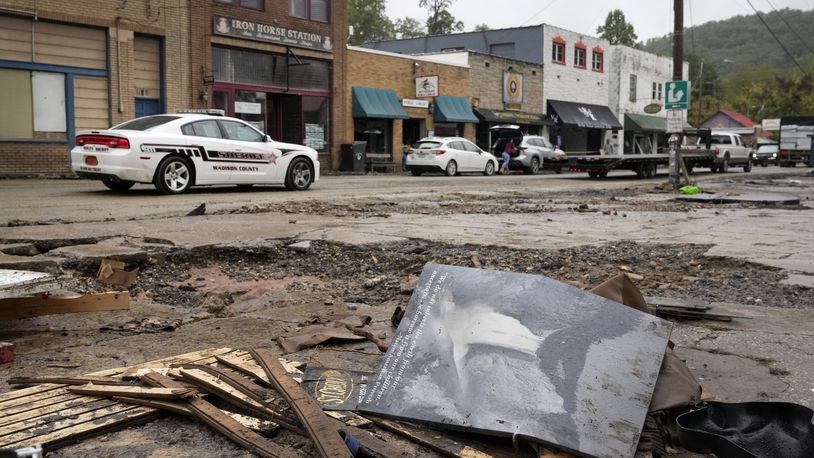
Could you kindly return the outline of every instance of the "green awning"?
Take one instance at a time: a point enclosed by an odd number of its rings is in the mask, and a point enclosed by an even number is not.
[[[394,90],[359,87],[352,87],[352,118],[402,119],[408,119],[409,117],[400,104]]]
[[[628,131],[649,132],[666,132],[666,118],[654,116],[626,113],[624,121],[624,130]],[[692,129],[694,128],[684,121],[684,129]]]
[[[473,112],[466,98],[458,96],[436,96],[434,104],[434,121],[444,123],[478,123],[479,121]]]
[[[666,119],[661,117],[651,116],[639,114],[625,114],[624,123],[624,130],[629,131],[652,132],[666,132]]]

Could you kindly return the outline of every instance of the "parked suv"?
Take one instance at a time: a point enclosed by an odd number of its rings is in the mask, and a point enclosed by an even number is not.
[[[518,151],[510,154],[510,169],[522,170],[528,174],[535,174],[544,168],[560,172],[563,166],[568,165],[565,153],[554,146],[543,136],[523,135],[519,126],[515,125],[501,125],[490,128],[497,138],[493,144],[492,151],[497,158],[501,160],[503,150],[507,141],[512,140],[518,147]]]

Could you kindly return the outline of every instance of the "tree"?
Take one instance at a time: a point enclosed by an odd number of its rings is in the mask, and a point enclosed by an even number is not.
[[[395,32],[398,38],[412,38],[425,36],[426,32],[419,20],[409,17],[405,17],[405,18],[397,20],[395,24]]]
[[[386,0],[350,0],[350,6],[349,23],[353,28],[353,34],[349,40],[350,44],[355,45],[359,45],[371,41],[390,39],[395,37],[395,26],[385,13]]]
[[[426,22],[428,35],[441,35],[464,30],[464,25],[462,21],[457,21],[448,10],[451,5],[455,0],[419,0],[419,6],[428,10],[429,16]]]
[[[609,12],[606,18],[605,23],[597,28],[597,32],[601,38],[608,40],[613,45],[620,44],[628,46],[635,47],[637,38],[638,38],[634,30],[633,26],[626,21],[624,13],[620,9],[616,9]]]
[[[476,25],[473,29],[473,31],[477,32],[481,32],[491,30],[491,27],[487,24],[484,23]]]

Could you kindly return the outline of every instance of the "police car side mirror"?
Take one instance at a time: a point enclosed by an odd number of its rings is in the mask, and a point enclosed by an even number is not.
[[[271,135],[266,134],[263,137],[263,142],[267,142],[266,143],[273,141],[272,140],[270,136]]]

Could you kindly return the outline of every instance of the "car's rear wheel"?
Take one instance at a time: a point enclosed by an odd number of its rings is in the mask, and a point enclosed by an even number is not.
[[[454,176],[456,175],[458,170],[457,168],[457,164],[454,160],[450,160],[447,164],[446,168],[445,169],[445,174],[448,176]]]
[[[729,156],[725,156],[722,163],[719,165],[718,170],[721,173],[727,173],[729,169]]]
[[[657,172],[657,167],[655,163],[647,163],[649,164],[645,164],[645,174],[646,178],[653,178],[656,176]]]
[[[747,173],[751,172],[752,168],[752,162],[751,158],[748,158],[746,163],[743,168],[743,170],[746,174]]]
[[[188,160],[184,158],[176,156],[172,156],[164,159],[159,165],[154,180],[154,184],[157,190],[163,194],[180,194],[185,192],[191,187],[194,178],[194,174],[192,166]]]
[[[102,180],[102,184],[112,191],[117,192],[124,192],[128,190],[133,187],[135,183],[131,181],[113,180]]]
[[[485,167],[483,174],[486,176],[490,176],[494,175],[495,171],[495,165],[491,160],[489,161],[488,161]]]
[[[539,172],[540,168],[540,162],[538,158],[535,157],[531,159],[530,165],[525,171],[525,173],[530,174],[536,174]]]
[[[306,159],[302,157],[299,157],[294,159],[290,165],[286,175],[285,186],[288,190],[301,191],[307,190],[313,182],[314,178],[314,172],[311,163]]]

